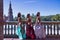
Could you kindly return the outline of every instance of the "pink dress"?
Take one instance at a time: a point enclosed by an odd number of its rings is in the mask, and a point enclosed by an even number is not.
[[[45,38],[46,36],[46,34],[43,26],[38,24],[36,24],[34,25],[34,29],[36,37],[37,38]]]

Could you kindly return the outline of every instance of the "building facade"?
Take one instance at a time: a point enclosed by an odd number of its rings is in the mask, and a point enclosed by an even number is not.
[[[8,21],[13,21],[13,15],[12,9],[11,5],[12,7],[11,2],[10,0],[9,8],[8,17]]]

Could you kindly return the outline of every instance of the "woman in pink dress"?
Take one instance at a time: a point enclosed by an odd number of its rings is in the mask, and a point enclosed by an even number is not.
[[[42,40],[44,40],[46,36],[45,32],[47,31],[45,30],[43,25],[41,24],[40,13],[39,11],[36,16],[36,22],[34,26],[34,30],[35,32],[36,38],[38,38]]]

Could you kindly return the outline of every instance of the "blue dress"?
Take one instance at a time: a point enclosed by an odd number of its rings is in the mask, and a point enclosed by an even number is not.
[[[19,25],[18,26],[16,32],[16,33],[19,37],[19,39],[25,39],[26,37],[26,33],[24,29]]]
[[[22,35],[23,39],[26,39],[26,33],[24,29]]]
[[[19,39],[23,39],[22,34],[22,29],[19,24],[16,31],[16,33],[19,37]]]
[[[23,39],[26,39],[26,32],[25,25],[23,25],[22,30],[22,35]]]

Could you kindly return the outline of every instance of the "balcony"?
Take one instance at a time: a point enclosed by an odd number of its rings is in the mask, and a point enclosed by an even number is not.
[[[42,21],[42,24],[46,30],[46,39],[50,39],[51,38],[51,39],[53,40],[53,39],[56,39],[57,40],[57,39],[59,40],[60,37],[60,22],[59,21]],[[16,29],[17,29],[17,22],[5,22],[3,26],[3,34],[4,34],[4,38],[18,38],[18,35],[16,35]],[[25,23],[23,23],[23,27]],[[35,24],[33,23],[33,24]],[[54,38],[52,39],[52,38]]]

